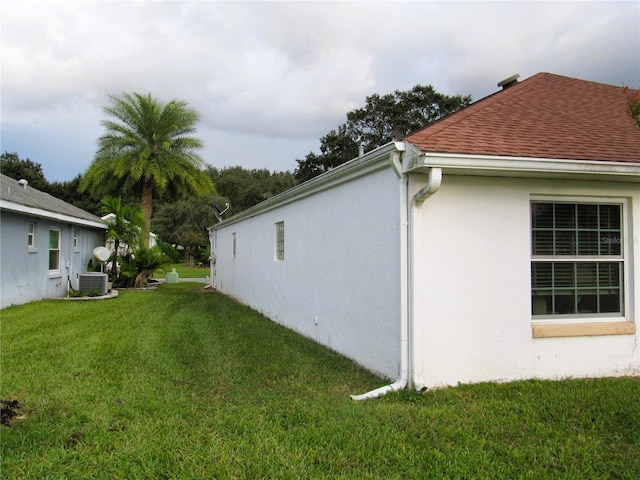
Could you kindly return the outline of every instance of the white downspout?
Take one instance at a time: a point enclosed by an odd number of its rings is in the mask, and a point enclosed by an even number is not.
[[[210,228],[209,230],[210,252],[210,263],[209,267],[210,271],[210,281],[208,287],[214,289],[215,289],[215,281],[217,253],[217,232]]]
[[[396,150],[390,156],[391,165],[399,180],[400,188],[400,256],[400,337],[399,341],[400,369],[398,379],[392,383],[362,394],[349,396],[354,400],[363,400],[378,397],[390,392],[403,389],[407,386],[409,375],[409,318],[407,305],[408,297],[408,268],[407,241],[408,237],[407,206],[407,187],[408,177],[403,174],[402,165],[400,160],[402,154],[405,150],[405,144],[401,141],[395,141]]]
[[[410,270],[409,277],[409,320],[411,344],[410,343],[411,379],[412,386],[418,391],[422,391],[426,385],[423,374],[423,316],[418,298],[421,291],[422,271],[422,264],[421,221],[418,212],[420,206],[440,188],[442,181],[442,168],[432,167],[429,171],[427,183],[421,190],[414,195],[410,203],[409,226],[409,243],[408,250],[409,258],[408,262]]]

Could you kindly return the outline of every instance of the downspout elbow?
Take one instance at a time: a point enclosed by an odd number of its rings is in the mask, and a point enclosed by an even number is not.
[[[434,167],[429,170],[428,180],[426,185],[419,192],[415,194],[411,201],[411,208],[415,209],[419,207],[431,196],[437,192],[441,185],[442,181],[442,169],[440,168]]]
[[[395,174],[397,175],[398,179],[402,179],[403,175],[403,172],[401,160],[402,152],[406,151],[406,147],[404,141],[394,141],[395,146],[395,150],[391,153],[390,158],[390,162]]]
[[[407,384],[407,380],[406,375],[402,378],[400,378],[393,383],[381,387],[363,394],[355,395],[350,395],[351,399],[358,401],[379,397],[393,391],[397,391],[405,388]]]

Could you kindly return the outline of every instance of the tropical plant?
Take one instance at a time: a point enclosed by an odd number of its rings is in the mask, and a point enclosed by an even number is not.
[[[121,242],[126,245],[127,251],[136,248],[140,241],[140,236],[144,226],[144,218],[139,206],[135,205],[131,206],[127,205],[123,205],[121,197],[106,196],[101,200],[103,214],[112,214],[111,218],[107,219],[108,230],[106,235],[107,239],[114,239],[114,251],[111,257],[112,264],[111,268],[112,280],[116,281],[118,274],[117,262],[119,257]]]
[[[125,254],[121,257],[121,262],[120,273],[116,282],[114,282],[114,286],[121,288],[129,287],[142,288],[146,287],[150,278],[156,270],[164,270],[167,266],[171,264],[171,260],[158,245],[150,248],[141,246],[130,252]]]
[[[95,196],[114,195],[133,190],[140,196],[145,220],[144,245],[148,247],[148,238],[154,199],[166,193],[176,196],[187,194],[198,195],[212,193],[214,189],[210,178],[203,170],[204,162],[196,152],[204,144],[192,135],[200,115],[183,101],[172,100],[165,104],[149,95],[123,93],[121,97],[110,96],[111,105],[104,109],[112,118],[101,122],[107,131],[99,140],[98,149],[80,184],[81,191],[90,190]]]
[[[149,279],[153,274],[157,270],[165,267],[171,263],[170,259],[165,255],[160,247],[156,246],[149,248],[141,246],[133,253],[133,257],[136,270],[136,275],[134,285],[137,288],[146,287]]]

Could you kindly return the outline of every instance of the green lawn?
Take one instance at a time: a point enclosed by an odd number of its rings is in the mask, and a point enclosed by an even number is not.
[[[406,391],[359,403],[348,398],[350,393],[361,393],[386,383],[348,360],[281,327],[227,297],[192,284],[161,285],[156,291],[122,291],[117,299],[85,302],[43,301],[1,310],[1,372],[0,399],[20,401],[22,418],[1,429],[2,479],[369,479],[380,478],[403,479],[443,478],[452,479],[640,479],[640,378],[631,378],[467,385],[418,394]]]
[[[155,278],[164,278],[166,273],[167,272],[171,272],[174,267],[180,278],[205,278],[210,275],[210,270],[209,265],[199,266],[191,266],[184,264],[174,264],[160,271],[155,272],[154,275]]]

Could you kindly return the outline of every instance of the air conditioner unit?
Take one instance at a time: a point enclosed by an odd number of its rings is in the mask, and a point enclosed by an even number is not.
[[[81,274],[79,276],[79,291],[82,293],[87,293],[96,291],[102,295],[106,295],[108,288],[108,276],[106,273],[92,272]]]

